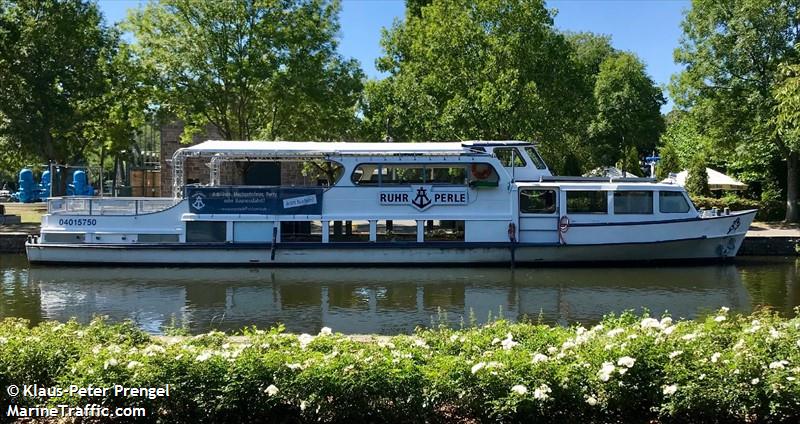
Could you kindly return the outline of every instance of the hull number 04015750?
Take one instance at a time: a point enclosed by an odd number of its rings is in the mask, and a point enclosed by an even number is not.
[[[69,218],[65,219],[59,219],[59,225],[76,226],[96,226],[97,222],[97,219],[81,218]]]

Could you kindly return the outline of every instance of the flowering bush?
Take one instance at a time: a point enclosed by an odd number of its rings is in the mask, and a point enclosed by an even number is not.
[[[800,318],[784,319],[764,310],[750,316],[732,315],[724,308],[713,315],[697,321],[674,321],[669,317],[610,316],[594,327],[560,327],[499,321],[480,327],[457,330],[448,328],[421,330],[410,336],[379,337],[358,341],[325,328],[316,336],[284,334],[282,327],[269,330],[248,329],[235,336],[216,332],[194,336],[151,337],[129,324],[110,325],[99,319],[88,325],[50,322],[30,328],[23,320],[8,319],[0,323],[0,384],[38,384],[43,387],[94,386],[158,387],[171,384],[170,397],[106,397],[95,398],[28,396],[10,398],[4,389],[2,404],[41,405],[98,403],[107,406],[144,406],[148,412],[147,420],[157,422],[465,422],[488,421],[513,422],[767,422],[800,422]]]

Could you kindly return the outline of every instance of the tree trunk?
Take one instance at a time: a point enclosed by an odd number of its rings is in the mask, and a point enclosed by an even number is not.
[[[797,202],[798,198],[798,166],[800,165],[798,162],[798,152],[791,151],[787,159],[787,196],[785,222],[798,222],[798,218],[800,218],[800,210],[798,210]]]

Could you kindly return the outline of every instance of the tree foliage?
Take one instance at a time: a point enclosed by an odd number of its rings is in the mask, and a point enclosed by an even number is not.
[[[688,169],[688,172],[685,189],[693,196],[710,196],[710,191],[708,181],[708,176],[705,156],[699,153],[692,161]]]
[[[542,1],[460,0],[420,1],[410,3],[405,22],[397,21],[382,37],[385,54],[377,63],[379,69],[390,74],[385,80],[367,82],[362,108],[364,138],[406,141],[427,141],[475,139],[520,139],[537,141],[550,166],[560,171],[573,166],[571,157],[581,159],[586,170],[602,159],[607,166],[620,158],[623,150],[617,142],[614,155],[595,154],[595,149],[613,137],[610,133],[624,124],[618,120],[640,119],[643,125],[631,125],[631,141],[647,138],[649,145],[654,146],[659,130],[661,92],[647,76],[641,63],[634,56],[614,51],[608,38],[587,33],[562,34],[553,27],[553,11],[547,9]],[[655,123],[653,131],[645,137],[638,134],[643,126]],[[588,128],[596,120],[597,140],[592,139]],[[601,75],[601,67],[607,62],[607,71]],[[620,100],[629,102],[622,105],[614,105]]]
[[[115,99],[110,93],[114,75],[112,69],[118,43],[118,35],[104,25],[96,5],[86,0],[0,0],[0,136],[5,147],[16,152],[22,157],[56,161],[62,163],[82,161],[86,151],[102,140],[112,136],[109,132],[109,108]]]
[[[744,0],[733,2],[722,0],[695,0],[682,25],[684,33],[680,45],[675,54],[676,60],[686,66],[684,71],[674,77],[671,90],[678,106],[689,109],[705,130],[706,134],[715,141],[715,145],[735,149],[739,146],[748,146],[737,150],[747,154],[751,145],[759,147],[758,152],[768,151],[771,144],[787,164],[787,220],[797,220],[798,177],[797,141],[778,130],[776,88],[782,81],[780,70],[782,66],[796,64],[800,58],[798,47],[800,40],[800,0]]]
[[[336,51],[335,35],[339,29],[338,20],[340,2],[321,0],[258,0],[213,2],[200,0],[163,0],[150,3],[131,14],[127,26],[136,36],[135,53],[152,77],[156,104],[183,121],[188,129],[183,136],[187,139],[210,124],[216,127],[225,139],[251,139],[257,136],[269,139],[291,138],[340,139],[352,133],[356,121],[355,106],[361,87],[362,72],[355,60],[344,60]]]

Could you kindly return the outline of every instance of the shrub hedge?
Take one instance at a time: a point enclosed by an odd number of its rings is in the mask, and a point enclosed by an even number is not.
[[[47,322],[31,328],[25,320],[7,319],[0,324],[0,381],[3,405],[101,404],[107,406],[143,406],[148,412],[147,422],[209,423],[230,422],[420,422],[653,423],[722,422],[800,423],[800,318],[785,319],[765,310],[748,316],[730,314],[725,308],[706,318],[690,321],[625,314],[607,317],[595,327],[565,327],[498,321],[478,328],[420,330],[414,334],[360,341],[323,329],[319,336],[285,334],[281,327],[269,330],[249,329],[234,337],[216,331],[196,336],[151,337],[131,324],[109,324],[99,319],[88,324]],[[9,396],[4,387],[33,383],[43,386],[99,386],[156,387],[172,384],[171,396],[154,399],[106,396],[101,398]]]
[[[731,196],[727,196],[719,198],[700,196],[691,196],[692,201],[698,209],[703,208],[710,210],[715,207],[721,211],[727,207],[733,211],[753,209],[759,209],[756,219],[760,221],[775,221],[784,219],[785,209],[785,205],[779,201],[761,201],[739,197]]]

